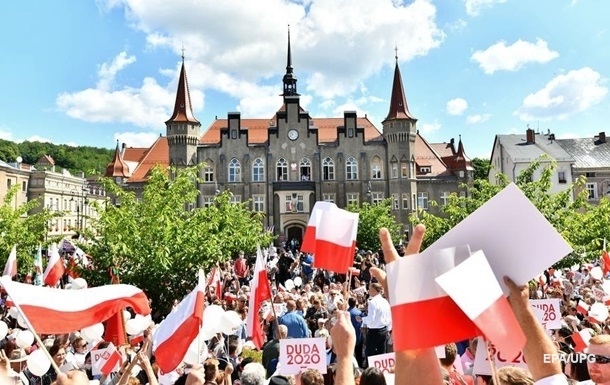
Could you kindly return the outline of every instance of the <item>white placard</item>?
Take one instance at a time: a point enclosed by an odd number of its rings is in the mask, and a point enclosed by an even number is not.
[[[486,341],[481,337],[479,337],[475,357],[473,368],[473,374],[478,375],[492,375],[491,365],[488,360],[486,349],[487,345]],[[490,352],[490,356],[494,359],[497,370],[498,369],[505,366],[514,366],[526,369],[528,369],[521,351],[516,357],[505,357],[502,353],[497,350],[493,344],[489,344]]]
[[[293,339],[280,339],[280,353],[279,362],[281,370],[281,374],[288,375],[294,375],[306,369],[315,369],[324,375],[327,371],[327,364],[325,342],[325,338],[297,338]]]
[[[561,324],[560,299],[539,299],[537,300],[530,300],[531,306],[540,310],[540,312],[536,314],[539,318],[539,322],[548,330],[561,329]]]
[[[435,346],[435,352],[437,356],[437,358],[441,359],[445,358],[446,354],[445,353],[445,345]]]
[[[445,234],[422,253],[430,257],[440,250],[461,245],[469,245],[473,252],[480,250],[484,252],[493,271],[505,294],[509,295],[509,290],[503,282],[503,277],[508,276],[518,285],[523,285],[572,251],[571,247],[528,199],[515,184],[511,183],[499,193]],[[464,260],[456,260],[456,266]]]
[[[606,293],[602,290],[596,287],[593,287],[593,293],[597,302],[604,302],[604,298],[606,295]]]
[[[395,366],[395,353],[387,353],[385,354],[381,354],[368,357],[368,363],[369,367],[374,367],[379,369],[383,374],[393,372],[392,368]]]
[[[92,374],[95,375],[100,375],[104,374],[102,369],[107,365],[112,365],[109,372],[114,372],[118,371],[121,363],[120,356],[119,354],[117,359],[118,352],[112,343],[107,347],[103,349],[93,350],[91,352]],[[115,361],[114,365],[111,364]]]

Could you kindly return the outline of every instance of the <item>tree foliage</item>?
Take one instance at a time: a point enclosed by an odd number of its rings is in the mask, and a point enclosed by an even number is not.
[[[474,158],[472,161],[472,165],[474,169],[474,180],[483,179],[488,179],[488,177],[491,166],[489,159],[478,158]]]
[[[36,141],[32,142],[26,141],[19,143],[4,140],[0,140],[0,159],[6,162],[15,162],[18,156],[22,157],[24,163],[29,164],[35,164],[42,156],[47,155],[51,156],[54,160],[57,167],[65,168],[73,173],[84,172],[86,175],[103,173],[107,165],[111,162],[114,152],[110,149],[85,146],[71,146],[63,144],[58,145],[50,143]]]
[[[262,214],[250,212],[246,203],[235,204],[230,201],[232,195],[228,191],[217,195],[211,207],[188,209],[193,207],[199,192],[196,187],[198,180],[196,167],[180,170],[171,169],[169,173],[157,166],[152,171],[143,192],[143,198],[138,200],[133,192],[125,190],[110,180],[103,181],[108,192],[120,201],[120,206],[108,205],[93,225],[100,237],[96,238],[88,249],[94,260],[95,269],[86,273],[88,278],[93,284],[105,284],[109,282],[109,268],[115,267],[122,283],[132,284],[142,288],[153,301],[155,309],[168,312],[174,299],[180,299],[195,286],[198,268],[205,268],[207,272],[216,263],[228,260],[240,250],[250,253],[255,251],[257,245],[269,245],[271,236],[263,231]]]
[[[1,261],[5,262],[13,246],[17,245],[17,257],[19,273],[26,274],[33,270],[33,256],[39,245],[41,245],[46,241],[57,241],[55,240],[46,240],[45,236],[47,232],[47,223],[53,218],[62,214],[53,212],[45,208],[40,212],[33,214],[27,214],[33,209],[38,207],[42,203],[38,200],[33,200],[15,207],[15,198],[21,186],[15,183],[8,191],[0,208],[0,253],[2,253]]]
[[[594,207],[586,204],[586,196],[580,193],[573,199],[574,194],[585,182],[584,178],[578,180],[559,193],[552,193],[551,189],[556,167],[556,163],[543,157],[531,163],[528,168],[522,171],[517,178],[516,183],[528,198],[573,248],[574,252],[558,263],[557,267],[570,266],[583,260],[585,250],[580,242],[590,242],[588,250],[592,248],[594,244],[590,237],[585,235],[588,231],[584,219],[592,219],[601,214],[600,210],[607,210],[605,218],[606,230],[609,224],[610,216],[610,204],[606,204],[600,207]],[[427,227],[423,247],[429,246],[509,184],[508,178],[502,174],[497,174],[497,185],[490,183],[487,178],[475,180],[473,187],[469,189],[468,196],[462,198],[452,193],[447,204],[439,208],[438,216],[421,209],[410,218],[413,223],[422,223]],[[599,247],[596,255],[599,257]],[[599,235],[603,232],[600,227]]]
[[[357,204],[352,204],[346,208],[349,211],[359,213],[359,219],[357,239],[357,248],[365,250],[377,251],[381,249],[381,244],[379,240],[379,229],[385,226],[389,230],[394,240],[399,240],[402,235],[400,231],[403,226],[397,222],[391,211],[391,199],[387,199],[377,204],[363,203],[361,207]]]

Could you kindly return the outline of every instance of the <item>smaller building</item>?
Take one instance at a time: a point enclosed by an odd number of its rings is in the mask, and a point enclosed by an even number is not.
[[[10,164],[0,160],[0,201],[3,202],[9,190],[16,185],[20,186],[14,198],[12,199],[11,206],[15,209],[28,202],[28,189],[30,174],[30,170],[29,166],[21,163],[16,163]]]
[[[553,160],[557,161],[557,167],[552,182],[551,193],[558,193],[569,187],[573,181],[572,168],[575,161],[573,156],[569,154],[555,138],[554,134],[549,132],[545,134],[537,133],[529,127],[524,135],[512,134],[496,135],[490,160],[491,166],[489,174],[489,181],[493,184],[498,183],[497,174],[501,173],[506,175],[511,182],[515,182],[519,174],[542,156],[546,155],[550,160],[542,162],[542,167],[533,175],[533,179],[538,179],[543,168]]]
[[[601,132],[597,135],[589,138],[565,139],[556,140],[574,160],[572,168],[572,176],[575,181],[582,176],[586,177],[587,181],[584,187],[588,192],[588,196],[590,203],[598,203],[601,198],[605,196],[610,196],[610,145],[607,141],[605,132]]]
[[[107,199],[104,189],[93,180],[89,180],[83,175],[72,175],[68,170],[62,169],[57,172],[53,159],[45,154],[30,172],[29,199],[39,199],[42,204],[30,212],[33,213],[41,212],[45,208],[62,214],[50,221],[48,225],[48,237],[63,236],[71,236],[91,227],[92,220],[99,216],[92,203],[96,201],[102,206]]]

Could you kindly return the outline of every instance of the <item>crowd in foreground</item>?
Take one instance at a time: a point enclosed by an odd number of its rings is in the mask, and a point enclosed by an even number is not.
[[[375,367],[368,367],[367,358],[393,351],[392,334],[393,324],[399,324],[401,320],[393,320],[389,304],[384,264],[419,251],[424,230],[418,226],[406,249],[395,248],[387,232],[381,231],[382,253],[358,252],[353,276],[348,287],[346,277],[313,269],[311,256],[299,254],[295,246],[269,253],[267,267],[274,293],[273,302],[275,311],[264,311],[259,314],[267,332],[267,340],[260,355],[252,354],[253,346],[245,334],[245,323],[232,335],[218,333],[207,342],[207,354],[195,362],[185,362],[171,373],[161,373],[156,365],[151,342],[154,325],[145,330],[143,342],[119,348],[124,358],[118,369],[108,375],[93,375],[90,350],[108,346],[107,340],[93,346],[76,332],[69,335],[41,336],[45,348],[62,371],[59,375],[51,368],[42,376],[34,376],[26,365],[26,357],[42,347],[35,343],[25,348],[18,348],[12,331],[0,344],[0,384],[24,382],[35,385],[96,383],[106,385],[126,384],[197,385],[260,385],[264,384],[343,385],[381,385],[392,379],[395,384],[494,384],[492,376],[474,374],[473,367],[477,347],[477,340],[461,341],[446,345],[441,360],[433,348],[415,351],[395,351],[395,364],[391,378]],[[507,277],[505,283],[510,289],[509,300],[514,313],[527,338],[524,353],[527,369],[509,366],[497,369],[495,380],[503,384],[562,384],[571,383],[610,384],[610,336],[604,322],[597,322],[578,312],[576,300],[591,304],[596,301],[594,291],[602,286],[602,280],[589,276],[590,266],[584,266],[575,271],[554,272],[548,270],[534,286],[518,287]],[[220,290],[210,286],[207,301],[239,314],[246,323],[251,267],[244,255],[238,255],[234,262],[221,266],[223,280]],[[279,339],[321,337],[326,341],[327,374],[308,369],[295,376],[281,375],[279,365]],[[562,305],[562,328],[549,335],[538,320],[529,302],[529,298],[560,298]],[[571,336],[582,330],[592,335],[586,354],[579,352]],[[547,360],[562,353],[579,359]],[[18,329],[16,319],[5,317],[11,329]]]

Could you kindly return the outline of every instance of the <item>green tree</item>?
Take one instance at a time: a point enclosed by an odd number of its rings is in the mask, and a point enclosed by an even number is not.
[[[488,179],[488,177],[491,165],[489,160],[487,159],[479,158],[475,158],[473,159],[472,160],[472,165],[474,169],[474,178],[475,180],[482,179]]]
[[[581,260],[582,256],[578,251],[580,247],[579,241],[574,235],[574,230],[582,225],[582,211],[587,211],[587,206],[583,194],[576,195],[576,199],[572,199],[574,192],[584,183],[584,179],[577,180],[573,185],[558,193],[551,193],[552,180],[556,167],[556,163],[544,157],[533,162],[519,174],[516,183],[527,197],[576,251],[561,261],[556,267],[570,266]],[[416,223],[423,223],[427,229],[423,246],[426,247],[430,245],[508,185],[509,181],[505,175],[497,174],[498,185],[493,185],[486,179],[475,180],[473,187],[469,189],[467,197],[458,197],[455,193],[451,195],[446,205],[441,207],[438,216],[422,210],[411,216],[411,222]],[[540,175],[537,179],[535,176],[538,170]]]
[[[0,160],[7,162],[14,162],[19,155],[19,149],[17,145],[13,142],[8,141],[0,139]]]
[[[99,235],[88,249],[93,258],[95,269],[84,273],[93,284],[107,284],[109,280],[109,269],[114,268],[119,275],[121,282],[135,285],[143,289],[153,301],[155,309],[165,312],[169,310],[174,299],[180,299],[191,290],[196,282],[198,268],[205,268],[207,272],[216,263],[228,260],[240,250],[253,254],[257,245],[268,245],[273,238],[264,231],[261,214],[251,212],[247,207],[248,203],[232,204],[230,192],[220,193],[210,207],[199,209],[191,209],[199,193],[196,188],[197,168],[179,170],[171,169],[169,173],[156,166],[152,171],[143,192],[143,198],[138,200],[133,192],[126,191],[110,180],[104,180],[106,190],[120,201],[120,206],[108,205],[105,210],[101,208],[101,217],[93,225]]]
[[[401,231],[402,225],[396,221],[391,211],[391,199],[387,199],[377,204],[363,203],[361,207],[357,204],[352,204],[347,207],[348,211],[359,213],[359,220],[357,238],[357,248],[365,250],[377,251],[381,249],[381,244],[379,240],[379,229],[385,226],[389,230],[394,240],[399,240],[402,236]]]
[[[33,209],[38,207],[41,203],[39,200],[32,200],[18,206],[15,205],[15,198],[21,186],[16,184],[9,189],[0,208],[0,253],[2,253],[1,261],[3,261],[3,267],[13,246],[17,245],[17,252],[18,268],[20,273],[25,274],[33,270],[33,256],[39,245],[44,244],[47,231],[47,224],[53,218],[62,214],[54,213],[45,208],[40,212],[33,214],[27,214]]]

